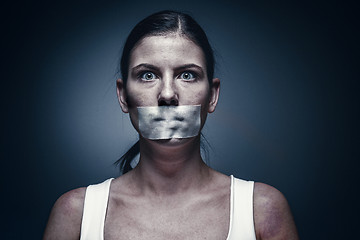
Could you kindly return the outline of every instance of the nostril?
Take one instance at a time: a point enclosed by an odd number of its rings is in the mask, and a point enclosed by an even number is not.
[[[166,104],[168,103],[164,100],[160,100],[158,103],[159,106],[166,106],[170,104]]]
[[[176,99],[167,100],[165,99],[160,99],[158,102],[158,106],[178,106],[178,100]]]
[[[170,105],[174,106],[178,106],[178,101],[176,99],[173,99],[170,101]]]

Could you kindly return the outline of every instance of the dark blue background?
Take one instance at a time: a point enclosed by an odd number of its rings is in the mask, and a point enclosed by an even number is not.
[[[359,90],[359,41],[358,8],[350,2],[324,1],[299,2],[219,1],[134,1],[82,2],[47,1],[17,2],[3,7],[2,26],[2,59],[1,100],[4,112],[1,129],[1,202],[2,209],[1,239],[40,239],[52,205],[60,195],[71,189],[102,181],[118,175],[118,170],[111,165],[137,138],[126,115],[122,113],[118,105],[115,90],[118,60],[124,40],[133,26],[144,17],[158,10],[173,9],[190,12],[205,30],[215,50],[218,63],[216,75],[222,79],[220,102],[216,111],[210,115],[204,133],[213,148],[210,152],[210,165],[217,170],[241,178],[264,182],[274,186],[285,194],[291,206],[301,239],[343,239],[354,236],[357,210],[357,162],[359,158],[358,138]]]

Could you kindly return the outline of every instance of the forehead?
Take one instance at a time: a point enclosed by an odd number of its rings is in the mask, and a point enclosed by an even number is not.
[[[140,41],[138,45],[133,49],[130,59],[130,68],[138,65],[143,63],[147,63],[161,66],[166,67],[166,66],[173,67],[181,65],[190,64],[195,64],[201,67],[205,68],[205,60],[203,52],[201,48],[193,42],[187,38],[176,34],[177,35],[157,36],[152,36],[146,37]]]

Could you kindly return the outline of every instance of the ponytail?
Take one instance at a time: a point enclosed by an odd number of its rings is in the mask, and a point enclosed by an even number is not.
[[[131,163],[134,159],[140,152],[139,139],[123,156],[114,163],[114,165],[119,165],[121,174],[124,174],[132,170],[133,168],[131,165]]]

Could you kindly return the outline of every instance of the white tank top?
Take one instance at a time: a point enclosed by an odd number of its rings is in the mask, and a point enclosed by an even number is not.
[[[253,213],[253,195],[254,181],[247,181],[235,178],[231,174],[231,185],[230,208],[230,222],[228,234],[226,240],[256,240]],[[110,185],[113,178],[111,178],[99,184],[93,185],[89,185],[86,190],[84,205],[81,228],[81,235],[80,240],[104,240],[104,226],[109,194]]]

